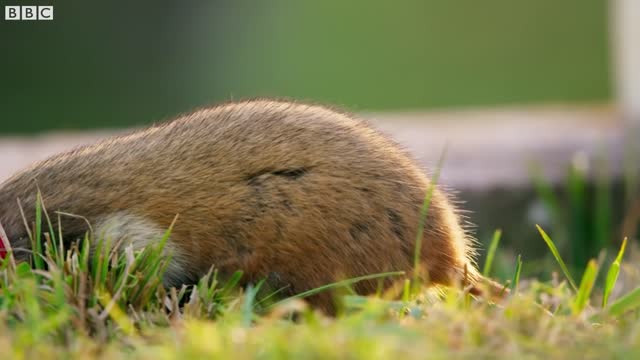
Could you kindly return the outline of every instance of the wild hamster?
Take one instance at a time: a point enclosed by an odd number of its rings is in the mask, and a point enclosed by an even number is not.
[[[138,248],[160,239],[175,217],[180,215],[165,250],[173,256],[164,279],[166,286],[194,282],[213,266],[224,274],[242,269],[245,283],[264,279],[274,288],[286,288],[289,293],[294,294],[346,278],[397,270],[411,273],[421,209],[430,181],[421,168],[395,143],[355,116],[321,106],[293,102],[261,99],[227,103],[196,111],[171,121],[54,156],[19,173],[0,185],[0,219],[14,248],[30,248],[26,230],[15,200],[20,199],[29,222],[33,217],[37,188],[41,191],[47,210],[80,215],[88,219],[96,236],[125,241]],[[435,187],[425,224],[420,259],[431,283],[450,285],[462,280],[472,286],[482,279],[473,263],[473,249],[458,214],[441,188]],[[82,238],[88,229],[85,220],[62,216],[62,226],[67,241]],[[329,312],[334,310],[332,296],[326,292],[308,299],[312,304]],[[379,280],[368,280],[354,284],[354,290],[362,294],[375,292]],[[16,251],[16,257],[26,258],[25,252]],[[386,279],[383,285],[390,286],[394,279]]]

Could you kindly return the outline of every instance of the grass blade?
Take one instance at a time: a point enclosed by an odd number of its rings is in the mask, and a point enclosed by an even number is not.
[[[616,258],[609,268],[605,282],[605,286],[603,292],[603,299],[602,306],[603,308],[607,306],[608,300],[615,285],[619,274],[621,262],[625,251],[627,242],[627,238],[625,237],[622,244],[618,254]]]
[[[551,239],[547,234],[540,226],[536,224],[536,227],[541,235],[543,239],[547,244],[556,260],[560,266],[565,276],[569,282],[572,288],[576,291],[579,291],[568,269],[559,253],[557,248]]]
[[[494,232],[492,240],[489,247],[485,263],[483,269],[483,276],[488,277],[490,273],[493,261],[501,236],[501,230],[499,229]]]
[[[511,286],[511,291],[516,294],[519,283],[519,282],[522,266],[522,260],[521,255],[518,255],[516,262],[516,267],[512,281]]]
[[[34,256],[33,256],[35,267],[40,270],[44,269],[44,261],[42,257],[43,253],[42,248],[42,199],[39,191],[36,196],[35,219],[35,233],[33,239],[32,249],[34,249]]]
[[[589,261],[586,269],[581,280],[580,287],[577,293],[573,306],[573,311],[574,315],[581,313],[587,305],[594,285],[597,277],[599,268],[597,262],[593,259]]]
[[[125,311],[123,311],[117,304],[110,307],[109,308],[108,314],[114,321],[124,333],[130,336],[136,333],[136,330],[132,320],[128,317]],[[106,291],[102,291],[98,290],[98,298],[102,306],[106,308],[112,302],[112,298],[110,294]]]
[[[246,327],[250,327],[254,318],[254,306],[256,301],[256,297],[261,287],[265,280],[261,280],[255,287],[250,284],[246,289],[244,299],[242,306],[242,313],[243,325]]]
[[[403,271],[397,271],[393,272],[387,272],[357,277],[336,282],[321,286],[301,293],[297,294],[275,303],[270,307],[273,307],[292,299],[300,299],[308,297],[331,289],[344,287],[349,286],[358,282],[362,281],[394,276],[401,276],[406,273]]]
[[[439,158],[438,164],[432,178],[424,199],[420,214],[420,219],[417,232],[414,253],[414,262],[413,285],[413,289],[417,291],[418,287],[418,278],[420,273],[419,269],[422,250],[422,244],[424,233],[425,224],[430,206],[432,196],[439,179],[440,174],[446,155],[447,147],[446,144]]]
[[[608,311],[609,314],[615,316],[620,316],[624,314],[629,311],[636,309],[640,307],[640,286],[625,295],[621,297],[611,304]]]
[[[220,293],[221,297],[227,297],[231,296],[234,291],[240,286],[240,281],[244,273],[239,270],[233,273],[231,277],[227,281],[226,279],[224,285],[221,289]],[[210,291],[214,291],[214,287],[211,287]]]

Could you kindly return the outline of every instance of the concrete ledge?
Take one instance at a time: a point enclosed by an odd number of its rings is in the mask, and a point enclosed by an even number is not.
[[[563,106],[547,106],[528,108],[511,108],[491,110],[475,110],[444,112],[389,114],[372,114],[368,116],[378,127],[405,145],[414,156],[429,168],[435,166],[442,151],[447,143],[448,149],[442,175],[442,182],[463,189],[481,189],[505,186],[522,186],[530,183],[529,169],[532,163],[539,164],[550,181],[559,182],[565,177],[568,166],[578,153],[581,159],[593,159],[594,155],[603,154],[607,156],[609,167],[614,174],[621,173],[625,139],[625,124],[610,106],[571,107]]]

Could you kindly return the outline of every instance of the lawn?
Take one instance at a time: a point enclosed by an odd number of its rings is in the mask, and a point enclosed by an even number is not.
[[[282,300],[276,293],[261,292],[261,282],[243,289],[237,286],[241,272],[222,283],[214,270],[196,285],[179,289],[163,289],[161,276],[168,259],[161,256],[162,247],[170,235],[170,231],[154,245],[137,252],[127,247],[123,252],[113,251],[107,241],[97,240],[98,246],[89,255],[89,235],[80,243],[67,250],[58,240],[60,235],[48,230],[52,221],[45,212],[37,209],[32,240],[36,255],[31,264],[15,262],[11,253],[0,264],[0,346],[4,359],[39,358],[197,358],[201,357],[233,359],[240,358],[494,358],[595,358],[634,357],[640,354],[640,323],[639,318],[640,290],[619,283],[618,276],[625,256],[626,240],[610,261],[605,256],[589,261],[581,277],[574,279],[549,236],[539,227],[540,241],[545,241],[557,263],[557,274],[549,279],[520,279],[521,260],[516,261],[512,278],[504,284],[511,290],[502,300],[492,301],[471,296],[463,289],[446,288],[433,289],[407,278],[397,290],[370,297],[357,296],[348,290],[355,279],[328,285],[340,294],[341,309],[337,317],[328,317],[306,306],[301,296]],[[482,272],[491,275],[493,257],[500,252],[500,233],[496,231]],[[371,274],[375,277],[394,276],[403,278],[399,273]]]

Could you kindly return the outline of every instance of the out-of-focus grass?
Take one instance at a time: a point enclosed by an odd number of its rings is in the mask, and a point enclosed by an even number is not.
[[[34,248],[33,259],[40,258],[40,262],[15,264],[11,252],[0,264],[0,347],[4,358],[168,358],[360,358],[537,357],[567,358],[587,354],[592,358],[631,357],[640,355],[640,316],[640,287],[616,299],[610,298],[624,252],[624,246],[610,268],[603,303],[593,301],[602,291],[594,285],[601,263],[590,260],[577,290],[558,279],[550,282],[533,279],[520,280],[521,258],[514,269],[511,294],[498,303],[481,298],[472,298],[464,290],[449,288],[433,291],[423,287],[417,292],[406,290],[401,300],[350,295],[343,298],[343,311],[335,318],[327,317],[309,308],[297,297],[278,302],[264,301],[273,294],[260,295],[261,282],[242,290],[237,286],[242,275],[239,271],[222,283],[214,269],[194,286],[165,290],[160,281],[168,259],[162,256],[162,248],[171,230],[155,244],[139,252],[127,247],[122,251],[112,251],[107,241],[101,241],[90,260],[88,253],[90,238],[68,249],[49,231],[33,238],[42,243]],[[552,238],[539,228],[550,249],[556,247]],[[342,284],[336,283],[329,286],[351,285],[357,278]],[[559,264],[564,262],[560,254],[553,253]],[[49,219],[44,210],[38,219]],[[484,272],[492,272],[489,264]]]
[[[550,219],[550,234],[557,245],[557,249],[551,249],[554,257],[561,253],[567,257],[563,272],[574,275],[584,269],[592,258],[600,256],[613,258],[616,247],[619,247],[624,237],[637,237],[640,218],[640,197],[637,192],[638,186],[635,176],[635,168],[629,163],[633,160],[637,166],[638,154],[625,154],[626,167],[620,180],[624,189],[624,201],[614,201],[615,186],[611,178],[611,173],[605,151],[601,149],[592,161],[586,154],[578,153],[569,167],[566,184],[554,186],[545,179],[540,167],[532,167],[532,179],[538,196],[542,202]]]
[[[627,238],[625,238],[620,249],[616,258],[611,265],[609,269],[605,280],[605,284],[603,294],[602,306],[605,307],[607,306],[609,297],[617,281],[619,274],[621,261],[626,249],[627,242]]]
[[[485,263],[483,267],[483,273],[482,271],[483,276],[488,277],[490,276],[491,269],[493,264],[493,260],[495,256],[502,233],[501,230],[496,230],[493,236],[489,246]]]

